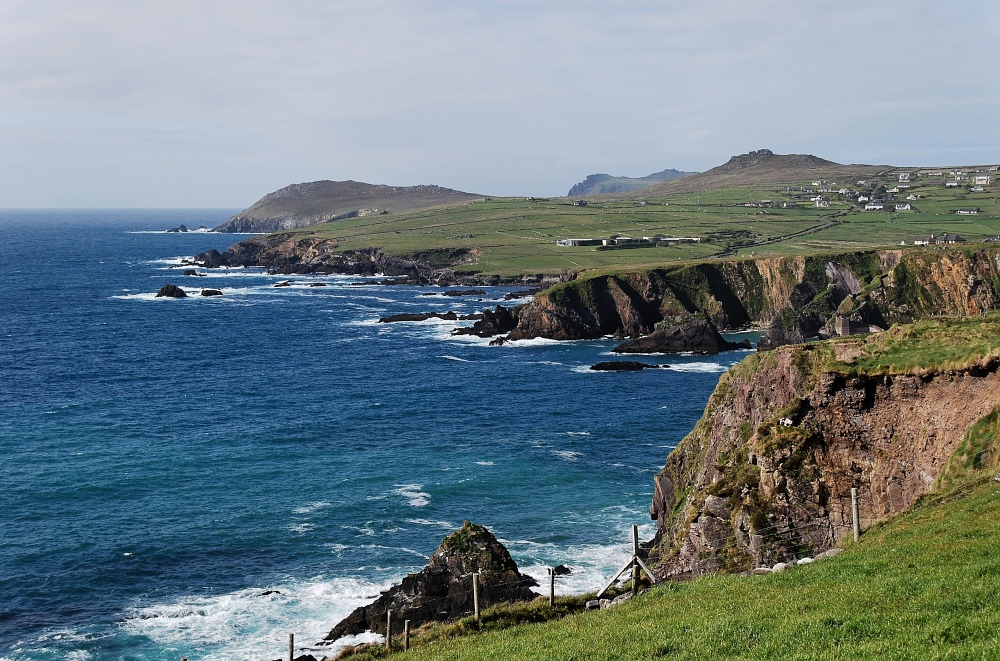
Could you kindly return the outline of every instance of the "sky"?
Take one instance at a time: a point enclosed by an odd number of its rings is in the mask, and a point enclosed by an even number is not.
[[[1000,3],[995,0],[842,0],[833,4],[798,0],[716,0],[712,2],[549,0],[0,0],[0,208],[245,208],[265,194],[292,183],[325,179],[402,185],[433,184],[489,195],[561,195],[590,173],[642,176],[667,168],[701,172],[749,150],[768,148],[777,153],[809,153],[839,162],[908,165],[997,164],[1000,160]]]

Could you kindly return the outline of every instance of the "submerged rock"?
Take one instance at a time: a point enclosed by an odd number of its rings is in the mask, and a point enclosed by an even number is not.
[[[393,633],[402,631],[404,620],[409,620],[413,629],[428,621],[447,621],[473,612],[473,573],[480,572],[480,608],[503,602],[531,600],[538,596],[529,588],[538,584],[531,577],[521,574],[506,548],[484,527],[466,521],[462,528],[448,536],[430,558],[427,566],[419,572],[405,577],[402,582],[386,591],[372,604],[358,608],[333,628],[324,640],[331,642],[348,635],[356,635],[371,631],[384,633],[387,610],[393,610]]]
[[[156,295],[156,297],[179,298],[183,298],[187,296],[183,289],[172,284],[165,284]]]

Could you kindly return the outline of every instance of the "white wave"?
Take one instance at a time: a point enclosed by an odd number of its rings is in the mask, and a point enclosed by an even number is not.
[[[554,361],[545,360],[541,361],[536,361],[534,364],[552,366],[562,366],[565,364],[560,362]]]
[[[565,433],[567,434],[565,435],[574,436],[589,436],[592,434],[588,431],[584,431],[576,432],[570,431]]]
[[[496,464],[492,461],[476,461],[475,463],[476,465],[485,466],[493,466]]]
[[[438,521],[419,518],[414,519],[409,519],[405,522],[417,525],[422,525],[435,527],[450,531],[459,528],[460,526],[444,521]]]
[[[705,362],[692,362],[686,363],[671,364],[670,369],[676,372],[707,373],[722,373],[727,371],[731,366],[717,363]]]
[[[316,501],[299,507],[292,510],[294,514],[309,514],[332,506],[331,502],[321,501]]]
[[[571,342],[579,342],[576,340],[556,340],[545,338],[532,338],[534,339],[513,340],[506,342],[503,346],[529,347],[540,346],[551,346],[570,343]]]
[[[580,452],[565,450],[553,450],[551,453],[562,459],[569,461],[577,461],[579,457],[584,456]]]
[[[404,485],[395,485],[397,488],[391,492],[408,500],[408,504],[413,507],[422,507],[428,505],[431,497],[428,493],[421,491],[423,485],[415,484],[408,484]]]
[[[437,357],[441,358],[459,362],[463,362],[468,363],[473,361],[449,355],[442,355]]]
[[[363,579],[341,578],[326,580],[317,578],[301,582],[246,589],[222,595],[196,595],[181,597],[169,602],[136,607],[127,614],[121,626],[130,634],[146,637],[165,648],[197,651],[197,658],[212,661],[220,661],[238,658],[253,659],[277,658],[287,649],[288,632],[295,633],[297,655],[303,650],[315,650],[330,655],[346,645],[380,640],[378,636],[370,635],[341,640],[330,646],[316,646],[328,633],[332,625],[350,613],[354,608],[370,601],[391,584],[380,585]]]
[[[295,533],[305,533],[311,531],[316,527],[310,523],[301,523],[299,524],[294,524],[289,526],[288,530]]]

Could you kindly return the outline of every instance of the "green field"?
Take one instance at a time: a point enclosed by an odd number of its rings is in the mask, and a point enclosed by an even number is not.
[[[673,195],[638,202],[602,198],[579,208],[564,198],[531,202],[521,198],[488,198],[458,205],[399,214],[348,219],[292,231],[293,235],[334,240],[342,250],[376,246],[394,255],[418,257],[443,266],[455,263],[451,251],[467,251],[456,268],[486,273],[511,274],[647,267],[721,255],[752,256],[841,251],[863,248],[896,246],[927,234],[956,233],[972,241],[1000,234],[1000,205],[996,205],[997,183],[975,194],[968,187],[946,188],[939,179],[920,180],[898,194],[901,203],[907,194],[919,195],[911,212],[864,212],[854,196],[824,193],[832,201],[829,208],[816,208],[811,194],[785,190],[790,185],[748,186]],[[601,251],[592,247],[558,247],[555,240],[566,238],[607,238],[613,236],[698,237],[702,242]],[[954,210],[978,206],[980,214],[972,216],[955,215]],[[746,203],[770,199],[771,208],[746,207]],[[782,202],[796,202],[800,208],[781,209]],[[800,181],[793,185],[810,188],[812,182]],[[856,190],[855,181],[841,184]]]
[[[759,576],[711,576],[684,583],[669,583],[610,610],[572,614],[546,623],[520,625],[447,639],[427,640],[411,652],[391,654],[393,658],[420,660],[570,660],[725,659],[884,659],[995,659],[1000,643],[1000,484],[980,471],[979,476],[950,491],[925,497],[906,514],[865,532],[860,543],[849,542],[839,557],[792,568],[783,573]],[[452,634],[475,629],[471,619],[450,629]],[[358,656],[381,658],[389,656],[381,648]]]

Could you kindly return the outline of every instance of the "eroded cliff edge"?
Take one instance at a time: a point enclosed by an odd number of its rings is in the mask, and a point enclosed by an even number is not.
[[[1000,300],[1000,251],[993,247],[944,250],[884,250],[818,255],[708,262],[687,266],[585,276],[554,286],[517,311],[518,325],[508,338],[588,339],[612,334],[624,337],[639,337],[652,333],[658,323],[691,313],[703,314],[721,331],[752,327],[767,328],[771,347],[822,334],[833,335],[832,323],[837,315],[865,324],[886,328],[895,323],[907,323],[934,314],[974,314],[994,308]]]
[[[972,464],[997,462],[994,446],[974,447],[982,438],[994,443],[1000,399],[1000,315],[927,320],[874,335],[784,347],[750,356],[723,376],[694,430],[681,441],[655,479],[655,495],[649,512],[659,525],[652,553],[662,576],[683,577],[714,571],[742,571],[829,549],[851,529],[851,487],[859,488],[862,526],[903,511],[938,481]],[[985,424],[990,429],[971,440],[966,431]]]

